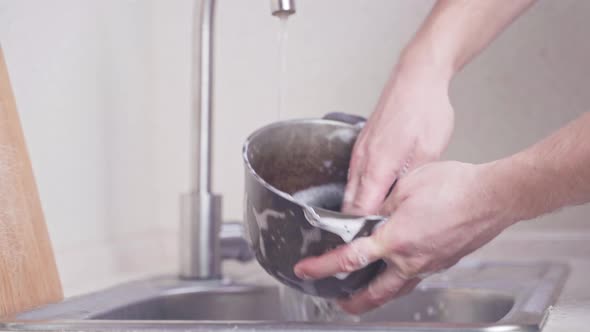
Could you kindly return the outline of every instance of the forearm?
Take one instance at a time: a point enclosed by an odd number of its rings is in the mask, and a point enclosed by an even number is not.
[[[401,62],[415,64],[428,67],[427,70],[438,71],[448,79],[465,65],[482,50],[504,29],[515,19],[535,2],[535,0],[510,0],[506,1],[488,0],[438,0],[428,17],[402,54]]]
[[[508,158],[491,163],[487,166],[489,175],[487,183],[495,206],[510,222],[529,219],[568,206],[590,202],[590,111],[559,130],[547,138],[529,148]]]

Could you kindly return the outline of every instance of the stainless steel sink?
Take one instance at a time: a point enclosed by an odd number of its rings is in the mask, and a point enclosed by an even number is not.
[[[319,301],[279,287],[236,284],[228,281],[185,281],[165,277],[129,283],[100,292],[71,299],[21,314],[0,325],[0,330],[88,331],[103,330],[131,331],[144,330],[181,330],[185,331],[226,330],[327,330],[448,331],[452,330],[473,331],[539,331],[550,307],[554,303],[567,274],[567,268],[562,264],[544,262],[528,264],[474,263],[466,262],[442,274],[430,277],[413,292],[363,316],[353,319],[342,314],[327,317],[324,301]],[[297,303],[296,307],[288,307],[287,303]]]

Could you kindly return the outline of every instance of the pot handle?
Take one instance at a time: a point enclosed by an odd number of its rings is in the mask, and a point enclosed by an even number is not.
[[[354,125],[364,124],[367,120],[366,118],[358,115],[351,114],[340,112],[331,112],[324,115],[322,119],[331,120],[342,122],[349,124]]]

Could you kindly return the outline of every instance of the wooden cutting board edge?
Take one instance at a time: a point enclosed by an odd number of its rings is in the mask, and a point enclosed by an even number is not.
[[[62,300],[63,292],[56,263],[43,213],[33,172],[19,118],[2,48],[0,46],[0,317],[8,317],[22,311]]]

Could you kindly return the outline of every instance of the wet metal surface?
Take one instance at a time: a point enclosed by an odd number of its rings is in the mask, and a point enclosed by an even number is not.
[[[51,305],[22,314],[0,325],[0,330],[14,331],[33,330],[56,331],[91,331],[102,330],[121,331],[158,330],[182,331],[229,330],[311,330],[322,331],[345,330],[357,331],[376,330],[399,331],[419,330],[430,331],[538,331],[542,326],[549,308],[555,301],[568,272],[564,265],[552,263],[516,264],[482,263],[472,262],[460,265],[442,274],[432,276],[413,292],[361,317],[359,322],[332,321],[327,323],[312,305],[305,308],[310,312],[306,321],[298,321],[283,310],[281,298],[277,287],[236,284],[228,282],[210,281],[205,282],[183,281],[172,278],[159,278],[129,283],[97,293],[70,299],[59,304]]]

